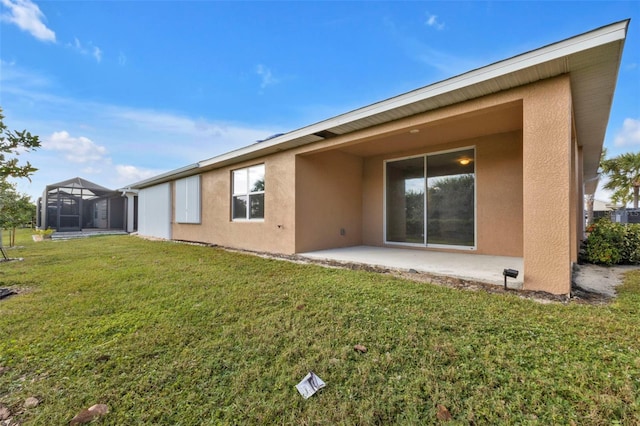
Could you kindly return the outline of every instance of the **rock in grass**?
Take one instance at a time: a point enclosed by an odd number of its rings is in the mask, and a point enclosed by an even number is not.
[[[0,405],[0,421],[3,421],[8,419],[11,417],[11,413],[9,409],[5,406],[1,404]]]
[[[96,404],[82,411],[75,416],[70,422],[70,426],[84,424],[88,423],[95,419],[108,413],[108,406],[104,404]]]
[[[357,352],[361,353],[365,353],[367,352],[367,348],[363,345],[358,344],[354,346],[354,350]]]
[[[449,411],[446,407],[442,405],[438,405],[437,410],[438,408],[437,415],[437,419],[443,421],[447,421],[452,420],[452,416]]]
[[[33,397],[29,397],[25,400],[24,405],[25,409],[29,409],[34,408],[38,406],[40,402],[37,398]]]

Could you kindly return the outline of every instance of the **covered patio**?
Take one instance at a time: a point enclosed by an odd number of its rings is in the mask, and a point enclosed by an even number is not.
[[[521,289],[523,284],[524,270],[523,258],[517,257],[485,255],[462,253],[453,253],[385,247],[363,246],[347,247],[322,250],[298,254],[301,256],[316,260],[327,260],[342,263],[356,263],[397,270],[408,270],[412,269],[418,272],[469,280],[498,285],[504,285],[503,269],[514,269],[519,271],[518,278],[508,278],[508,287]]]

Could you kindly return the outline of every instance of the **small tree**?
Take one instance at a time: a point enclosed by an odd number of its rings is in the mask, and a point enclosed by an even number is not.
[[[609,181],[604,185],[604,189],[613,190],[612,201],[617,202],[621,202],[624,206],[633,201],[634,208],[638,208],[640,196],[640,152],[636,153],[625,153],[613,158],[602,161],[602,167],[603,173],[609,177]]]
[[[31,165],[28,161],[24,164],[20,164],[17,157],[22,153],[37,149],[41,145],[38,137],[25,130],[21,131],[10,131],[4,123],[4,116],[0,106],[0,180],[6,183],[6,178],[12,177],[17,178],[26,178],[30,180],[30,175],[34,173],[37,169]],[[2,229],[0,226],[0,249],[4,258],[6,258],[3,248],[2,239]],[[3,202],[0,198],[0,210],[3,210]],[[15,231],[13,236],[15,239]]]
[[[15,245],[16,231],[18,227],[31,222],[35,216],[36,209],[29,196],[25,194],[21,194],[16,191],[15,185],[9,183],[4,179],[0,181],[0,228],[9,229],[10,233],[9,246],[11,247]]]

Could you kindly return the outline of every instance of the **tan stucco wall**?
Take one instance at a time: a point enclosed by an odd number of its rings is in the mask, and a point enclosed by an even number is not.
[[[253,161],[202,173],[202,225],[172,224],[174,239],[199,241],[252,250],[289,253],[353,245],[383,245],[383,160],[472,146],[476,147],[477,245],[475,253],[524,257],[524,287],[566,295],[570,289],[571,261],[576,258],[579,224],[577,207],[581,158],[579,146],[571,144],[571,98],[569,77],[559,77],[432,111],[275,154]],[[265,221],[233,222],[230,218],[230,170],[263,162],[266,166]],[[418,134],[408,132],[415,127],[422,129]]]
[[[294,213],[295,157],[282,153],[266,157],[258,161],[243,163],[208,172],[202,174],[201,187],[202,205],[201,224],[172,224],[173,239],[203,242],[236,248],[277,253],[295,253],[295,218]],[[261,163],[265,163],[265,219],[256,221],[231,221],[231,171],[237,169]]]
[[[363,158],[336,151],[328,151],[316,154],[296,157],[296,252],[304,252],[329,248],[350,246],[362,244],[362,178]]]
[[[543,81],[529,87],[523,102],[523,166],[524,188],[523,194],[524,228],[524,288],[528,290],[541,290],[558,294],[566,294],[570,292],[571,273],[571,228],[573,220],[571,207],[572,197],[570,192],[572,178],[571,119],[571,98],[569,76]]]
[[[430,145],[425,137],[424,147],[410,151],[403,151],[366,159],[364,168],[363,197],[363,245],[384,246],[383,226],[384,160],[432,153],[459,148],[476,147],[476,249],[474,253],[511,256],[522,256],[522,187],[522,140],[520,132],[511,132],[481,138],[466,140],[444,145]]]

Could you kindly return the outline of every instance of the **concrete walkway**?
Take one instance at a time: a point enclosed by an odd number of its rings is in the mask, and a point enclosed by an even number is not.
[[[54,232],[51,236],[52,240],[65,240],[97,236],[110,235],[129,235],[126,231],[122,230],[104,229],[84,229],[81,231],[70,231]]]
[[[610,298],[616,296],[616,287],[624,281],[624,273],[635,270],[640,270],[640,266],[628,265],[619,265],[610,267],[588,264],[582,265],[575,265],[573,273],[573,286],[586,292],[599,294]]]
[[[461,253],[448,253],[431,251],[396,248],[365,246],[350,247],[324,250],[298,254],[311,259],[333,261],[341,263],[354,263],[365,264],[383,268],[407,271],[411,269],[420,272],[481,282],[500,285],[504,284],[503,270],[507,268],[518,270],[519,274],[517,279],[508,278],[508,288],[522,288],[523,280],[523,258],[517,257],[495,256]]]

